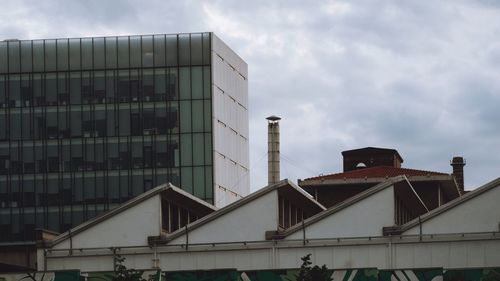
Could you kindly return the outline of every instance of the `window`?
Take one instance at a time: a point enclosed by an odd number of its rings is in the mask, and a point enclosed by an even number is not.
[[[0,141],[0,176],[0,208],[9,208],[8,216],[0,216],[0,230],[8,229],[5,235],[0,231],[0,239],[27,239],[32,236],[35,227],[63,231],[157,185],[168,182],[185,187],[187,191],[210,201],[213,197],[213,184],[211,118],[210,35],[198,34],[108,37],[0,42],[0,74],[0,101]],[[177,206],[169,214],[170,229],[175,230],[198,218],[197,214]],[[21,209],[29,206],[37,209],[26,212]]]

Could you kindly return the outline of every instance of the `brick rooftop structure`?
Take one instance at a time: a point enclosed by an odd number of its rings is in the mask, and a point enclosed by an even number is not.
[[[424,202],[429,210],[433,209],[460,196],[463,192],[463,188],[453,174],[423,170],[406,168],[402,168],[403,159],[397,150],[384,148],[367,147],[365,148],[343,151],[343,172],[317,176],[298,181],[299,185],[313,196],[322,204],[326,207],[331,207],[363,191],[392,177],[399,176],[406,176],[414,189]],[[454,173],[460,175],[463,183],[463,168],[460,174],[454,170]]]

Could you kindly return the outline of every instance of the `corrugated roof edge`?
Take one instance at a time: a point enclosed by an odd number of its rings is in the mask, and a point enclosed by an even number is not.
[[[301,182],[317,180],[337,180],[337,178],[333,179],[328,179],[328,177],[353,174],[355,173],[359,173],[359,171],[364,171],[362,170],[368,171],[371,169],[389,168],[402,170],[416,172],[426,173],[432,176],[450,176],[450,174],[439,172],[424,170],[417,169],[403,168],[396,168],[389,166],[375,166],[373,167],[366,168],[359,170],[354,170],[345,172],[328,174],[314,177],[312,177],[301,180]],[[338,180],[343,180],[340,178],[338,178]],[[373,177],[376,178],[380,178],[378,177]],[[353,179],[351,178],[346,178],[349,179]]]

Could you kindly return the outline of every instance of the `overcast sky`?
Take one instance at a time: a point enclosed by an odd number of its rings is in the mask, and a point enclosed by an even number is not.
[[[282,176],[293,180],[342,171],[341,151],[369,146],[396,148],[404,159],[404,167],[451,173],[450,159],[457,154],[466,158],[465,175],[466,189],[472,189],[500,176],[500,0],[401,1],[394,0],[304,1],[266,1],[262,0],[242,1],[104,1],[7,0],[1,2],[0,19],[0,38],[36,39],[43,38],[167,33],[213,31],[249,64],[251,187],[255,190],[267,184],[266,131],[266,117],[273,114],[283,117],[281,128]]]

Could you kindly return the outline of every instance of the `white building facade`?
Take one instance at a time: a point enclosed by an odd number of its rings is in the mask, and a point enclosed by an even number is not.
[[[248,79],[248,65],[220,39],[212,33],[212,113],[213,119],[212,124],[213,134],[214,198],[214,205],[218,207],[224,206],[246,196],[250,190],[249,159]]]
[[[270,270],[280,270],[300,267],[300,258],[312,253],[312,263],[325,264],[332,270],[374,268],[383,271],[405,269],[413,270],[439,268],[449,270],[500,267],[500,233],[498,227],[500,210],[498,204],[500,183],[498,179],[430,212],[418,198],[411,185],[405,177],[397,177],[380,184],[330,209],[326,209],[292,183],[285,180],[257,191],[244,198],[221,209],[211,209],[198,202],[194,202],[195,209],[206,208],[205,215],[171,232],[165,231],[165,220],[160,217],[165,214],[161,200],[163,191],[156,189],[105,218],[90,222],[90,225],[72,230],[74,234],[64,233],[38,250],[38,270],[60,271],[78,268],[83,272],[108,271],[113,270],[113,259],[116,254],[126,257],[127,266],[142,270],[185,271],[233,269],[239,271]],[[398,209],[412,207],[418,217],[407,222],[397,217],[405,215]],[[122,223],[123,217],[137,218],[141,213],[148,216],[148,220],[142,221],[135,219],[129,223]],[[288,227],[283,227],[282,219],[290,220]],[[462,217],[461,221],[453,217]]]

